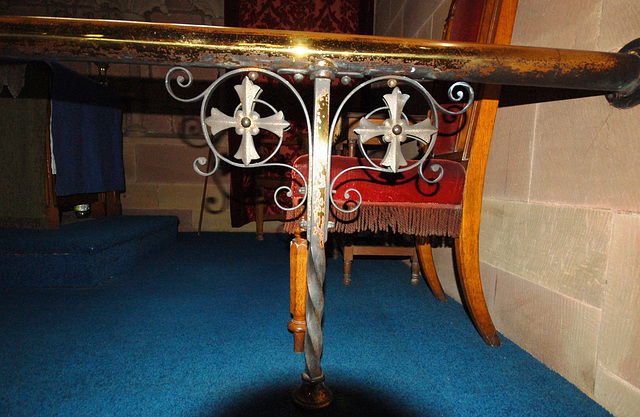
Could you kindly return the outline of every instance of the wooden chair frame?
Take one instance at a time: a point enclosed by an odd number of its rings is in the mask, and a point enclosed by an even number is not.
[[[463,210],[460,234],[455,240],[454,249],[458,281],[462,302],[483,340],[490,346],[499,346],[501,341],[489,314],[485,299],[480,275],[479,256],[479,234],[485,173],[493,129],[499,101],[500,85],[484,85],[476,89],[476,101],[468,112],[467,123],[459,134],[454,152],[447,157],[453,159],[461,157],[461,162],[466,165],[467,173],[463,199]],[[299,353],[303,351],[305,324],[306,268],[307,251],[306,240],[299,229],[291,243],[291,309],[292,319],[288,326],[294,335],[294,350]],[[484,43],[510,44],[517,6],[517,0],[486,0],[483,9],[477,42]],[[433,260],[431,246],[427,237],[417,238],[416,251],[424,278],[437,299],[445,301],[446,297],[439,280]],[[444,34],[445,40],[450,36],[451,22],[454,18],[458,1],[454,0],[451,7]]]

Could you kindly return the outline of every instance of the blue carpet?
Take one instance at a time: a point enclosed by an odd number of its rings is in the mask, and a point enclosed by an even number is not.
[[[174,216],[115,216],[92,219],[61,226],[57,229],[36,230],[32,229],[0,229],[0,287],[40,287],[91,286],[109,277],[124,271],[148,254],[175,243],[178,229],[178,218]]]
[[[289,396],[299,382],[304,365],[303,356],[292,352],[292,339],[288,331],[288,236],[267,234],[263,242],[255,241],[254,234],[202,234],[180,234],[176,245],[146,258],[132,269],[90,288],[9,288],[0,290],[0,416],[154,416],[201,416],[205,417],[266,416],[605,416],[610,415],[569,383],[503,337],[502,348],[486,347],[457,302],[436,302],[424,284],[413,288],[409,283],[409,267],[400,261],[358,259],[354,264],[353,285],[346,287],[341,284],[341,261],[329,260],[326,293],[324,372],[336,398],[331,407],[315,413],[295,408]]]

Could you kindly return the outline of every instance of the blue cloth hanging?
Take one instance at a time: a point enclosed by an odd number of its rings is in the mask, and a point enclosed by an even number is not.
[[[52,77],[51,98],[51,130],[53,154],[56,170],[56,194],[60,196],[77,194],[124,190],[125,186],[122,150],[122,108],[118,97],[106,87],[56,62],[51,62]]]

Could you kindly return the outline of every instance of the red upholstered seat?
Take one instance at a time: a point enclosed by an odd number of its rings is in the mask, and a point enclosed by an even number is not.
[[[420,181],[418,176],[405,173],[401,180],[391,174],[357,170],[351,171],[338,179],[334,199],[338,205],[349,205],[348,198],[359,199],[355,191],[345,198],[343,192],[350,188],[358,189],[362,196],[362,206],[352,214],[344,214],[331,207],[331,216],[336,225],[334,231],[347,232],[347,241],[343,247],[344,283],[351,283],[351,266],[354,255],[371,256],[402,256],[411,257],[412,284],[419,283],[420,270],[436,298],[443,301],[447,299],[436,272],[430,242],[430,236],[453,236],[457,283],[462,302],[483,339],[488,345],[497,346],[501,343],[485,302],[479,264],[479,236],[484,176],[498,102],[500,85],[485,85],[476,89],[476,101],[465,115],[458,120],[439,114],[437,142],[431,152],[430,165],[439,164],[444,168],[444,178],[434,186]],[[518,1],[452,0],[443,39],[505,44],[510,42]],[[301,229],[297,228],[304,206],[298,213],[288,212],[287,231],[296,232],[291,247],[291,294],[293,319],[288,326],[294,334],[297,352],[302,350],[305,328],[304,318],[306,293],[307,247]],[[387,243],[379,245],[367,235],[357,241],[353,239],[359,231],[386,231],[416,236],[415,247],[395,246]],[[331,180],[348,166],[361,165],[356,158],[332,157]],[[296,167],[306,176],[307,160],[302,158],[296,161]],[[425,177],[432,178],[436,175],[425,166]],[[434,96],[441,96],[439,89]],[[442,85],[436,84],[436,90]]]
[[[330,220],[335,222],[335,232],[352,233],[363,231],[377,232],[381,231],[423,236],[434,235],[456,237],[459,233],[465,177],[465,170],[461,163],[455,161],[432,159],[426,163],[424,172],[427,179],[435,179],[440,173],[431,171],[431,167],[437,164],[443,168],[443,175],[440,181],[434,184],[430,184],[421,178],[416,167],[408,171],[396,174],[362,169],[357,169],[349,171],[339,177],[334,187],[334,200],[340,208],[353,208],[358,200],[357,193],[352,191],[345,195],[351,188],[361,193],[362,205],[354,213],[343,213],[332,206],[330,210]],[[354,157],[335,156],[331,158],[331,179],[348,168],[368,165],[366,160]],[[308,155],[303,155],[294,162],[294,166],[306,176],[308,169]],[[290,213],[286,229],[293,233],[298,225],[299,213]],[[304,184],[297,174],[293,175],[293,183],[294,201],[300,201],[298,190]],[[381,161],[373,158],[374,164]],[[416,161],[408,161],[411,166]]]

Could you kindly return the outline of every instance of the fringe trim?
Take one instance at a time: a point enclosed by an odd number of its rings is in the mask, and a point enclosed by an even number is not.
[[[332,207],[329,219],[337,225],[331,232],[345,233],[349,234],[363,231],[380,232],[390,232],[410,235],[455,237],[459,236],[462,214],[462,206],[450,206],[417,204],[413,205],[405,203],[376,203],[375,205],[363,203],[356,212],[347,214],[338,212]],[[287,212],[287,221],[284,229],[289,233],[295,232],[303,215],[304,208],[294,212]]]

